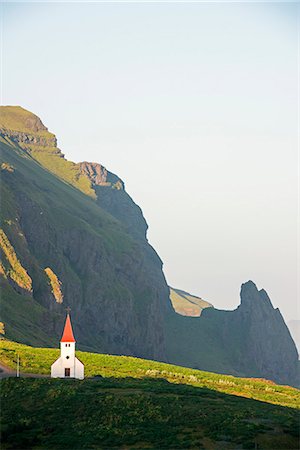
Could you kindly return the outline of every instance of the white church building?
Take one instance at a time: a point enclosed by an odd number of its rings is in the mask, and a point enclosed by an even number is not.
[[[75,356],[75,344],[76,342],[74,337],[69,312],[67,315],[64,329],[60,344],[61,355],[51,366],[51,378],[69,378],[84,379],[84,366]]]

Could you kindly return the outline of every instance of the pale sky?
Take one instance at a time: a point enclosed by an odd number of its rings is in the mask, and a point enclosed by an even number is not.
[[[84,160],[99,162],[124,180],[127,191],[140,206],[149,225],[148,238],[164,262],[164,272],[170,285],[197,294],[222,309],[234,309],[239,303],[240,284],[250,279],[268,292],[275,307],[279,307],[287,322],[297,316],[297,215],[298,119],[297,3],[58,3],[1,3],[3,24],[2,63],[2,104],[20,105],[36,113],[57,137],[59,146],[68,159],[78,162]]]

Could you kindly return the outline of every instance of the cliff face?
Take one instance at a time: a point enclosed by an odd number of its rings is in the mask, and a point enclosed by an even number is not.
[[[274,309],[268,296],[264,290],[259,291],[253,282],[249,281],[241,286],[241,304],[236,310],[230,311],[218,310],[214,308],[205,308],[202,312],[200,317],[169,317],[166,324],[167,336],[166,344],[167,348],[167,357],[175,363],[210,371],[248,377],[260,377],[270,379],[279,383],[288,384],[299,386],[300,382],[298,378],[298,354],[294,343],[278,309]],[[176,338],[180,329],[180,339]]]
[[[2,190],[8,201],[3,203],[1,209],[2,228],[32,281],[32,301],[41,306],[46,318],[41,326],[48,327],[49,333],[54,333],[58,343],[61,325],[67,305],[71,306],[73,320],[78,340],[83,348],[106,352],[143,356],[148,358],[161,359],[165,357],[163,318],[168,290],[162,271],[162,263],[145,239],[141,241],[133,238],[127,230],[127,226],[100,207],[91,197],[97,197],[93,187],[104,181],[106,189],[128,197],[119,179],[99,166],[93,168],[85,164],[79,166],[65,160],[58,148],[42,147],[39,142],[33,145],[25,126],[12,134],[7,128],[2,134],[1,150],[4,166],[11,169],[2,171]],[[13,327],[14,317],[5,316],[2,321],[6,323],[7,337],[17,339],[21,331]],[[55,279],[60,281],[61,294],[59,303],[53,294],[53,283]],[[59,175],[56,163],[59,157],[60,168],[67,185],[49,172],[54,165],[54,175]],[[13,294],[10,289],[4,299],[8,303]],[[8,290],[7,281],[3,276],[1,281],[4,289]],[[46,268],[52,274],[52,285],[47,274]],[[10,309],[9,314],[22,314]],[[83,187],[89,186],[89,191],[85,193]],[[89,169],[89,178],[85,172]],[[85,184],[80,184],[80,180],[84,180]]]
[[[265,290],[258,291],[257,286],[250,281],[242,285],[241,292],[241,303],[236,312],[236,321],[244,331],[243,349],[247,357],[240,360],[240,367],[243,372],[249,371],[249,365],[254,376],[260,376],[288,384],[292,380],[297,381],[297,365],[298,353],[289,331],[278,308],[274,309],[270,300]]]
[[[124,182],[114,174],[110,172],[103,166],[97,163],[89,162],[82,162],[77,165],[80,167],[80,172],[86,176],[90,181],[96,194],[98,205],[122,223],[128,233],[141,242],[146,242],[146,234],[148,226],[142,212],[141,208],[137,205],[134,202],[125,190]]]
[[[212,371],[237,375],[271,378],[280,383],[297,384],[297,351],[279,311],[274,310],[265,291],[258,291],[254,283],[249,282],[242,286],[240,306],[234,311],[219,311],[200,298],[179,290],[175,290],[177,305],[185,316],[177,315],[171,305],[168,288],[162,270],[162,261],[146,239],[147,224],[140,209],[126,192],[123,181],[98,163],[83,162],[78,164],[68,161],[57,147],[56,139],[36,116],[19,107],[0,107],[1,186],[0,231],[2,238],[0,248],[1,319],[7,338],[34,345],[58,345],[67,306],[71,306],[74,329],[80,348],[93,351],[140,356]]]
[[[78,164],[81,173],[86,176],[91,182],[95,186],[105,186],[120,190],[120,189],[124,190],[124,184],[122,180],[114,174],[108,171],[105,167],[98,163],[90,162],[85,161]]]

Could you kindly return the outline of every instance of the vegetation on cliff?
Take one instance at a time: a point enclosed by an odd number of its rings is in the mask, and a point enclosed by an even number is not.
[[[170,299],[173,307],[176,312],[181,315],[186,316],[199,317],[205,308],[213,307],[212,304],[198,297],[181,290],[173,288],[170,288]]]
[[[96,197],[95,191],[92,189],[90,181],[83,175],[80,172],[78,166],[74,163],[65,159],[62,154],[57,152],[57,147],[39,148],[35,148],[31,147],[30,152],[31,156],[36,160],[43,166],[66,182],[83,192],[85,194],[93,198],[97,198]]]
[[[48,170],[84,193],[94,198],[96,197],[94,190],[92,189],[90,180],[82,174],[78,165],[70,161],[66,160],[61,152],[57,147],[55,134],[49,132],[38,117],[32,113],[20,107],[6,106],[0,106],[0,134],[6,137],[26,151],[37,161]]]
[[[12,166],[9,164],[5,162],[4,161],[1,165],[1,170],[5,170],[12,173],[14,172],[14,170],[13,166]]]
[[[49,266],[63,284],[64,300],[72,309],[74,325],[78,325],[78,337],[83,348],[98,351],[162,358],[164,351],[162,319],[163,299],[167,297],[167,287],[161,271],[161,263],[154,251],[149,258],[144,254],[144,244],[135,241],[127,232],[121,223],[106,212],[92,199],[51,173],[35,161],[30,154],[13,142],[3,138],[0,140],[1,162],[6,162],[14,167],[14,172],[3,171],[1,179],[1,203],[0,214],[4,230],[21,261],[26,261],[26,267],[33,279],[33,298],[32,307],[37,313],[22,321],[23,311],[19,308],[12,308],[12,303],[17,304],[18,295],[12,292],[6,279],[1,275],[2,294],[1,320],[5,323],[8,338],[35,345],[40,338],[40,343],[59,339],[65,311],[61,303],[54,302],[44,268]],[[38,319],[43,314],[44,320]]]
[[[47,275],[49,279],[49,283],[50,283],[53,295],[57,303],[62,303],[63,301],[63,295],[61,289],[61,284],[62,284],[59,280],[57,276],[50,267],[46,267],[48,268],[45,268],[45,272]]]
[[[32,292],[32,281],[26,270],[22,265],[17,257],[14,249],[4,231],[0,228],[0,248],[2,255],[4,255],[9,265],[6,270],[4,260],[1,264],[1,268],[0,272],[7,277],[8,276],[22,289],[29,292]]]
[[[49,138],[49,137],[54,138],[54,134],[50,133],[46,127],[42,123],[40,119],[34,114],[19,106],[0,106],[0,130],[2,131],[6,130],[12,133],[16,132],[25,133],[29,133],[34,134],[37,136]]]
[[[201,313],[200,317],[184,317],[175,313],[169,298],[169,290],[162,271],[162,262],[146,239],[147,224],[140,209],[129,196],[119,178],[96,163],[73,163],[66,161],[56,145],[56,139],[35,115],[17,107],[4,107],[0,109],[1,187],[1,202],[0,215],[3,230],[32,280],[32,298],[20,295],[6,276],[5,263],[0,271],[0,282],[2,291],[1,320],[5,325],[7,338],[34,345],[54,345],[60,337],[65,312],[62,303],[54,302],[45,268],[49,266],[63,284],[64,300],[72,309],[73,322],[81,349],[107,353],[132,355],[165,361],[194,368],[236,375],[270,378],[280,383],[298,385],[297,365],[298,361],[297,351],[281,316],[264,294],[249,284],[247,299],[234,311],[220,311],[203,303],[202,299],[177,290],[180,302],[184,301],[184,311],[192,305],[192,315]],[[96,201],[87,194],[81,180],[97,195]]]

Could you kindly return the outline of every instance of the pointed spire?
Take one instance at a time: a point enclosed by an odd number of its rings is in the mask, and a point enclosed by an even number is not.
[[[61,342],[76,342],[74,337],[72,327],[69,313],[68,312],[66,320],[63,334],[61,340]]]

